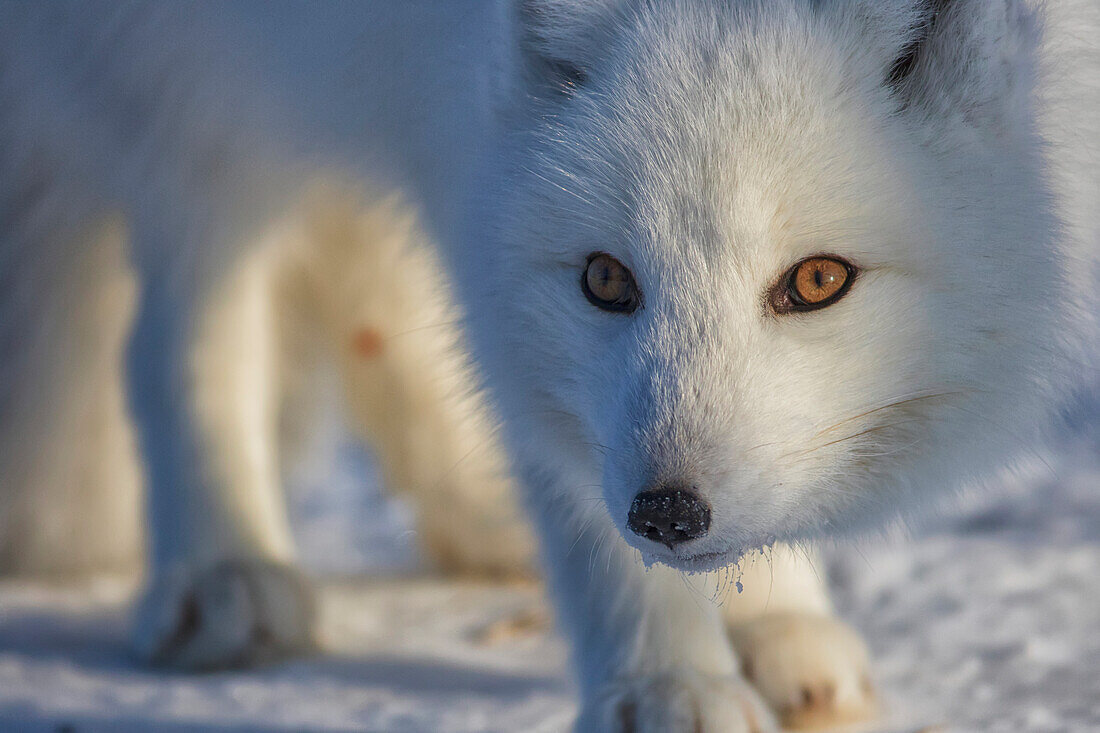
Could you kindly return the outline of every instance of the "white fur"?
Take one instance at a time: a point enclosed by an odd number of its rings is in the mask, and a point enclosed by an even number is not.
[[[31,574],[79,572],[91,567],[134,571],[142,538],[140,518],[140,472],[131,428],[127,421],[121,363],[123,346],[134,311],[134,278],[125,261],[126,226],[116,214],[90,218],[85,226],[68,231],[56,225],[64,212],[41,205],[26,220],[40,218],[55,227],[49,234],[74,252],[73,260],[59,271],[49,272],[49,261],[7,262],[20,274],[2,298],[6,318],[0,326],[0,337],[10,348],[0,361],[0,506],[0,566],[8,573]],[[53,402],[48,396],[64,391],[66,399]],[[42,291],[52,292],[54,297],[43,301]]]
[[[862,530],[925,505],[945,489],[980,476],[1025,448],[1082,364],[1070,343],[1090,333],[1079,305],[1095,285],[1070,258],[1096,256],[1096,192],[1097,49],[1080,28],[1097,28],[1097,7],[1086,3],[1052,4],[1043,12],[1019,2],[955,2],[937,19],[925,52],[897,91],[882,83],[891,62],[913,38],[914,3],[622,3],[582,25],[585,36],[602,39],[577,60],[590,78],[569,98],[538,87],[540,57],[574,53],[573,45],[539,33],[519,61],[534,69],[514,83],[536,99],[513,108],[512,124],[527,131],[503,159],[507,186],[485,198],[498,207],[499,237],[463,251],[470,272],[503,287],[480,296],[466,287],[476,335],[516,443],[513,450],[539,511],[563,607],[587,610],[564,615],[579,651],[584,689],[597,690],[623,676],[648,676],[655,660],[686,657],[638,624],[616,640],[607,627],[631,622],[620,608],[657,580],[638,571],[620,537],[646,559],[692,569],[720,566],[761,544]],[[670,479],[696,485],[714,508],[711,533],[675,553],[625,531],[626,512],[637,491]],[[793,262],[820,251],[845,256],[865,268],[850,295],[832,307],[805,317],[775,318],[762,307],[762,294]],[[631,267],[646,296],[645,307],[629,319],[601,313],[576,295],[576,275],[591,251],[608,251]],[[646,605],[709,645],[721,643],[711,623],[661,597]],[[618,558],[586,574],[586,542]],[[578,525],[590,528],[573,565],[566,548]],[[509,289],[522,278],[531,294],[517,301]],[[1072,67],[1071,86],[1049,71]],[[618,648],[644,653],[615,660]],[[571,3],[549,3],[560,16]],[[1044,19],[1051,33],[1039,48]],[[1064,84],[1077,95],[1051,93]]]
[[[582,729],[613,729],[645,708],[645,721],[683,719],[709,731],[768,725],[741,679],[718,612],[691,595],[674,569],[703,570],[730,564],[752,549],[866,531],[928,505],[936,494],[987,473],[1027,446],[1081,371],[1097,248],[1100,8],[1093,1],[953,0],[929,28],[931,5],[913,0],[792,0],[703,3],[686,0],[506,0],[478,4],[384,3],[297,18],[293,9],[273,7],[259,23],[244,6],[225,5],[197,19],[177,8],[134,5],[52,9],[8,5],[0,41],[0,130],[7,181],[48,170],[47,190],[64,190],[75,223],[117,206],[132,221],[134,258],[144,296],[130,347],[130,392],[150,478],[154,580],[141,627],[143,649],[160,651],[179,629],[180,608],[228,584],[248,596],[207,617],[286,636],[286,648],[301,644],[309,613],[288,563],[291,551],[276,493],[277,308],[265,299],[262,243],[274,236],[323,243],[284,212],[302,198],[301,181],[323,167],[405,187],[424,210],[424,228],[442,247],[534,519],[562,621],[573,642],[583,698]],[[714,509],[711,532],[673,552],[625,531],[626,511],[637,492],[668,479],[692,483]],[[763,305],[763,294],[793,262],[820,251],[845,256],[862,271],[842,301],[814,314],[777,317]],[[607,250],[631,268],[646,298],[630,317],[599,312],[583,298],[578,283],[588,254]],[[838,631],[805,665],[812,689],[855,690],[864,673],[861,646]],[[342,290],[387,282],[392,271],[345,279],[320,255],[290,279],[319,277],[334,293],[321,321],[342,334],[355,299]],[[829,611],[820,582],[792,561],[791,573],[795,639]],[[380,444],[404,428],[386,422],[371,377],[349,383],[369,435]],[[245,640],[232,656],[217,644],[182,649],[178,662],[200,666],[249,659],[250,636],[213,631],[200,638]],[[3,253],[43,252],[48,262],[65,260],[69,238],[5,233]],[[760,685],[770,702],[799,698],[805,676],[783,672]],[[923,42],[910,73],[894,87],[884,83],[892,64],[915,41]],[[479,403],[460,399],[447,413],[491,436]],[[749,657],[787,656],[779,631],[771,648],[752,633]],[[466,392],[473,380],[457,356],[440,371]],[[299,624],[272,617],[271,597],[285,598]],[[496,457],[479,468],[500,481]]]
[[[522,521],[492,415],[488,411],[471,368],[448,283],[436,253],[423,245],[425,238],[408,207],[393,199],[371,200],[330,182],[309,193],[299,212],[273,231],[270,247],[275,256],[273,291],[283,345],[282,369],[284,433],[312,429],[307,406],[297,407],[315,396],[309,388],[296,383],[306,378],[303,367],[320,354],[336,365],[352,423],[380,458],[386,484],[406,492],[414,504],[427,554],[439,568],[500,576],[530,573],[535,548],[532,537]],[[284,435],[283,446],[302,442]]]

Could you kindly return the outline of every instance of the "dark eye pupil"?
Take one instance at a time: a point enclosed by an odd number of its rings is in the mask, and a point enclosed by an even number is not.
[[[605,265],[600,267],[598,277],[601,285],[606,287],[611,284],[612,278],[610,268]]]

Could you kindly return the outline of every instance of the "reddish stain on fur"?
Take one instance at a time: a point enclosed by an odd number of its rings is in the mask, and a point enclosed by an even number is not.
[[[352,345],[356,353],[363,358],[375,358],[381,355],[384,349],[384,338],[378,331],[371,328],[362,328],[353,335],[352,341]]]

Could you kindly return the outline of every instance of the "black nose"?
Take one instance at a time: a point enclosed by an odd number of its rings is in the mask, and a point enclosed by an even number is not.
[[[627,525],[635,534],[665,545],[671,549],[676,545],[706,535],[710,522],[710,507],[692,491],[683,489],[661,488],[642,492],[636,496],[629,511]]]

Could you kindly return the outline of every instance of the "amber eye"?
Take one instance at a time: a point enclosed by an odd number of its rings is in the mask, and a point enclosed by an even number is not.
[[[622,263],[606,253],[595,253],[589,256],[585,270],[581,280],[582,289],[585,295],[592,304],[606,311],[629,313],[637,309],[640,303],[639,292],[632,274]]]
[[[856,275],[857,270],[853,265],[839,258],[824,256],[816,256],[801,261],[785,274],[771,294],[772,307],[777,313],[802,312],[823,308],[836,302],[847,293]]]

